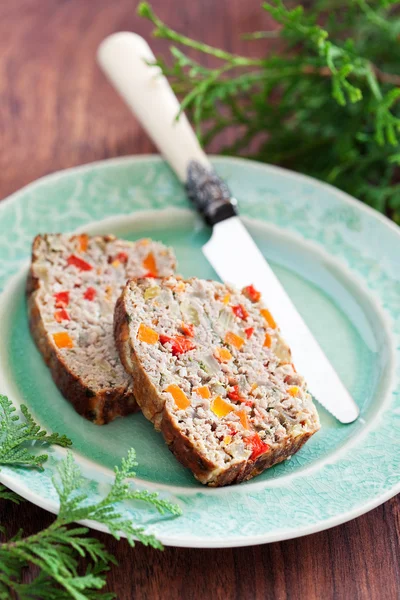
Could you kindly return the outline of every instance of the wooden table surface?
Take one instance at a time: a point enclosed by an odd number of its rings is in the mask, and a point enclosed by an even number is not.
[[[105,36],[119,30],[131,30],[149,36],[150,25],[135,16],[135,2],[128,0],[15,0],[0,2],[0,199],[36,178],[56,170],[113,156],[151,152],[155,150],[126,108],[106,82],[95,63],[96,47]],[[132,549],[123,541],[119,543],[104,534],[96,534],[116,556],[120,566],[112,568],[108,580],[108,589],[116,591],[119,600],[142,599],[275,599],[399,600],[400,593],[400,501],[398,496],[358,519],[328,531],[290,541],[240,549],[202,550],[166,548],[163,553],[139,546]],[[203,0],[196,2],[181,0],[153,0],[153,5],[161,17],[174,27],[191,35],[233,51],[258,52],[256,48],[238,38],[241,33],[262,28],[262,15],[258,0]],[[13,531],[22,525],[28,534],[49,524],[53,516],[26,502],[19,507],[0,502],[0,521]],[[160,40],[152,43],[157,51],[165,51],[167,44]],[[31,570],[25,575],[27,582],[33,574]]]

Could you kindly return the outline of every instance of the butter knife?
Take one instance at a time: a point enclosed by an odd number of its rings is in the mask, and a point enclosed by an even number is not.
[[[359,409],[282,286],[240,219],[236,200],[232,196],[228,187],[215,172],[201,147],[184,113],[176,120],[180,106],[168,82],[155,62],[155,57],[146,41],[135,33],[121,32],[110,36],[101,43],[98,52],[98,61],[107,76],[136,116],[186,188],[189,197],[197,209],[212,228],[211,238],[203,247],[204,254],[222,280],[239,288],[252,284],[259,290],[291,348],[295,365],[306,379],[310,391],[315,398],[342,423],[350,423],[358,417]]]

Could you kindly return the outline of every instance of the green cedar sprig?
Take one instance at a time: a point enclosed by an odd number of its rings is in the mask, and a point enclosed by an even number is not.
[[[47,459],[49,457],[45,454],[36,455],[32,453],[33,446],[41,446],[44,444],[52,444],[67,447],[72,444],[71,440],[65,436],[55,433],[48,435],[46,431],[41,429],[39,425],[33,419],[26,406],[22,405],[20,410],[25,420],[21,420],[11,402],[6,396],[0,395],[0,464],[5,465],[12,465],[27,466],[40,468]]]
[[[276,0],[262,4],[262,9],[271,15],[277,25],[271,30],[253,32],[246,35],[249,40],[276,39],[280,49],[256,59],[238,55],[207,45],[176,32],[162,22],[147,3],[140,3],[138,13],[155,24],[154,35],[171,41],[172,66],[160,57],[157,62],[182,100],[182,107],[192,120],[201,141],[206,147],[228,128],[237,130],[236,140],[222,148],[222,154],[237,154],[289,167],[334,184],[366,202],[400,223],[400,76],[397,71],[400,60],[400,3],[388,0],[352,0],[345,2],[338,0],[316,0],[307,8]],[[193,51],[218,59],[218,65],[206,66],[192,57]],[[189,55],[176,45],[189,49]]]
[[[116,564],[116,560],[99,540],[87,536],[88,528],[75,524],[80,521],[95,521],[107,528],[116,539],[126,537],[129,544],[134,547],[135,540],[158,549],[162,549],[161,543],[141,526],[137,526],[123,513],[121,504],[126,501],[140,501],[152,506],[161,514],[168,514],[173,517],[181,515],[181,509],[151,492],[132,489],[127,480],[135,477],[136,455],[132,448],[119,467],[115,468],[114,480],[105,498],[95,503],[90,503],[85,488],[87,484],[73,458],[72,452],[68,452],[66,459],[60,463],[56,474],[52,480],[60,500],[59,512],[53,523],[47,528],[24,539],[22,531],[0,545],[0,600],[16,597],[22,600],[51,600],[71,598],[78,600],[89,600],[93,599],[110,600],[115,595],[99,592],[105,585],[107,572],[111,564]],[[67,437],[55,434],[48,435],[40,429],[26,409],[22,412],[26,420],[21,420],[11,403],[6,397],[0,395],[0,464],[40,468],[47,458],[46,454],[37,456],[25,447],[30,443],[57,443],[64,446],[71,444]],[[23,568],[33,564],[40,570],[33,583],[25,584],[21,582]],[[17,495],[0,485],[0,500],[20,501]],[[84,558],[89,565],[83,574],[79,562]],[[0,533],[6,534],[5,527],[0,525]]]

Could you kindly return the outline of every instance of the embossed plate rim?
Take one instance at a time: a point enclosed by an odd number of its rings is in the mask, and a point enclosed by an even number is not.
[[[273,532],[246,535],[245,533],[237,536],[233,535],[226,540],[219,538],[192,538],[188,535],[179,537],[179,521],[175,521],[177,532],[172,535],[159,535],[160,539],[167,545],[191,547],[223,547],[242,546],[291,538],[316,532],[342,523],[358,516],[382,503],[400,491],[400,481],[393,484],[391,488],[379,494],[375,497],[350,510],[331,517],[323,518],[314,524],[292,528],[282,528]],[[334,195],[343,202],[350,205],[356,210],[365,212],[400,236],[400,230],[384,216],[377,213],[369,207],[360,203],[346,194],[327,184],[324,184],[306,176],[282,169],[237,158],[214,157],[215,163],[246,164],[251,168],[261,169],[265,172],[276,173],[299,183],[308,184],[319,191],[326,189],[330,196]],[[61,177],[78,172],[90,171],[91,169],[111,167],[125,162],[128,164],[138,162],[158,163],[163,162],[157,155],[144,155],[132,157],[128,156],[83,165],[48,175],[30,184],[21,190],[13,194],[0,203],[0,214],[3,206],[9,205],[13,201],[17,201],[38,184],[56,180]],[[57,512],[57,503],[49,499],[45,499],[25,485],[25,497],[52,512]],[[24,486],[20,486],[18,480],[10,473],[3,471],[0,476],[1,480],[11,488],[21,493]],[[248,488],[241,488],[250,495],[252,490]],[[89,523],[92,527],[100,529],[96,524]],[[208,495],[200,490],[199,494],[203,496]],[[241,489],[236,488],[235,492],[241,493]],[[398,415],[398,408],[392,413]],[[7,286],[12,282],[10,276]],[[64,452],[56,453],[62,455]]]

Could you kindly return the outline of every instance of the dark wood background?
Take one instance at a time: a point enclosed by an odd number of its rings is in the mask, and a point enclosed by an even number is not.
[[[56,170],[112,156],[155,151],[126,108],[106,82],[95,63],[97,45],[106,35],[119,30],[132,30],[149,37],[151,26],[135,15],[135,2],[126,0],[0,0],[0,199],[38,177]],[[95,533],[116,556],[120,566],[111,569],[107,589],[116,591],[119,600],[142,599],[182,599],[213,598],[217,600],[244,599],[355,600],[359,599],[396,600],[400,599],[400,501],[398,496],[366,515],[334,529],[296,540],[241,549],[199,550],[166,548],[163,553],[139,546],[132,549],[123,541],[118,543],[108,536]],[[181,0],[153,0],[153,5],[161,17],[175,28],[210,43],[230,50],[256,53],[259,49],[239,39],[241,33],[262,28],[268,24],[256,0],[203,0],[196,2]],[[27,502],[19,507],[0,502],[0,521],[13,531],[22,525],[29,534],[49,524],[53,516]],[[166,51],[166,43],[158,39],[151,44],[158,51]],[[33,572],[27,572],[27,582]]]

